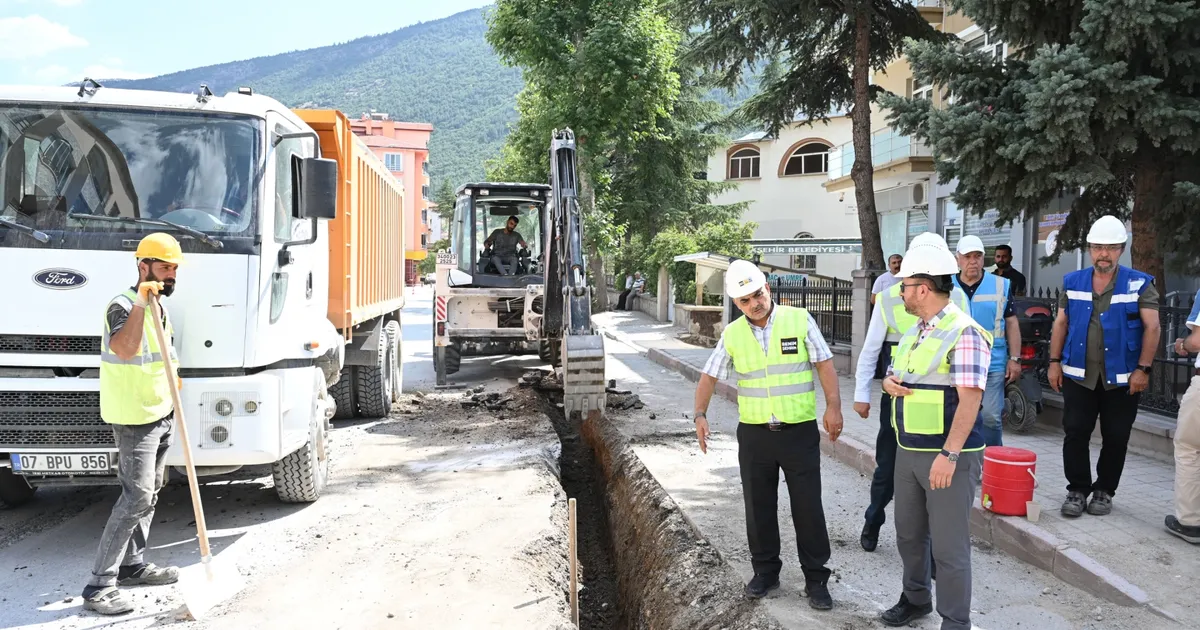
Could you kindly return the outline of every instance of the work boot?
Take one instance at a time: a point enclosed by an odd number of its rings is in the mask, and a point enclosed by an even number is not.
[[[872,552],[877,548],[880,527],[866,523],[860,535],[860,544],[865,551]]]
[[[907,599],[906,595],[902,594],[898,603],[891,608],[881,613],[880,618],[883,623],[889,626],[896,627],[904,626],[915,620],[920,618],[933,612],[933,607],[932,602],[919,606],[910,603]]]
[[[174,567],[158,567],[151,563],[144,563],[139,565],[121,567],[118,576],[118,584],[122,586],[145,585],[165,585],[172,584],[178,581],[178,569]]]
[[[779,582],[778,575],[756,574],[746,586],[745,591],[748,596],[755,599],[762,598],[771,590],[779,587]]]
[[[1165,524],[1167,531],[1192,544],[1200,544],[1200,526],[1187,526],[1180,523],[1175,515],[1168,515],[1165,519]]]
[[[809,602],[810,607],[819,610],[830,610],[833,605],[832,599],[825,582],[806,581],[805,589]]]
[[[1107,515],[1111,513],[1112,505],[1112,495],[1104,491],[1097,490],[1093,492],[1091,500],[1087,506],[1087,513],[1094,515]]]
[[[128,613],[134,610],[134,606],[126,597],[124,593],[114,586],[101,587],[87,586],[83,592],[83,608],[104,615],[116,615]]]
[[[1084,493],[1077,491],[1070,491],[1061,507],[1061,514],[1066,517],[1073,518],[1081,516],[1084,511],[1087,497]]]

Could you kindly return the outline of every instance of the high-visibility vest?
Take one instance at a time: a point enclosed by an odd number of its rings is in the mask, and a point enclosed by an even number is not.
[[[142,343],[137,355],[126,360],[113,353],[110,346],[111,332],[107,318],[107,308],[118,302],[131,311],[137,296],[132,290],[127,290],[109,302],[105,309],[104,333],[101,339],[101,361],[99,373],[101,417],[106,423],[124,425],[142,425],[162,419],[172,412],[173,406],[165,364],[153,324],[151,310],[147,307],[143,322]],[[163,314],[166,321],[164,329],[168,341],[174,336],[173,328],[164,306]],[[168,348],[174,358],[173,349]]]
[[[816,400],[813,371],[805,342],[808,330],[808,314],[806,309],[775,304],[775,311],[768,351],[765,355],[745,316],[728,325],[724,333],[724,346],[732,361],[738,388],[739,421],[749,424],[767,424],[773,416],[781,423],[798,423],[816,420]]]
[[[958,406],[959,397],[951,379],[949,354],[966,328],[973,327],[980,331],[990,344],[992,336],[963,310],[954,304],[949,304],[934,329],[918,344],[919,326],[914,326],[907,331],[897,346],[893,372],[912,393],[906,396],[894,397],[892,405],[892,424],[899,447],[912,451],[941,451],[949,435]],[[980,411],[975,410],[976,419],[962,451],[980,451],[986,446],[981,430],[982,418]]]
[[[901,292],[902,279],[880,294],[880,301],[879,306],[884,322],[887,327],[885,342],[897,343],[905,332],[914,326],[918,320],[917,316],[909,314],[905,309]],[[970,313],[970,304],[966,295],[956,284],[952,290],[950,301],[964,311]]]
[[[1113,385],[1128,385],[1129,377],[1138,366],[1144,328],[1138,303],[1140,296],[1154,281],[1153,276],[1124,266],[1118,266],[1109,308],[1099,316],[1103,334],[1106,383]],[[1066,274],[1064,282],[1067,298],[1068,331],[1062,357],[1062,370],[1064,375],[1077,381],[1085,379],[1088,333],[1093,307],[1093,267]]]
[[[985,328],[990,330],[994,340],[992,348],[992,359],[989,371],[1004,370],[1008,357],[1007,339],[1003,314],[1007,306],[1010,281],[1006,278],[984,271],[976,292],[971,296],[969,312],[975,321]],[[956,287],[961,289],[962,285],[957,274],[953,278]]]

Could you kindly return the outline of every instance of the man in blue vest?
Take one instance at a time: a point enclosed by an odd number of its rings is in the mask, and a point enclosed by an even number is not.
[[[1065,275],[1064,290],[1052,331],[1049,379],[1051,387],[1063,394],[1063,459],[1068,493],[1060,513],[1072,518],[1081,516],[1085,507],[1090,515],[1109,515],[1125,461],[1127,447],[1142,391],[1147,388],[1160,336],[1157,293],[1152,276],[1119,264],[1128,236],[1123,222],[1112,216],[1103,216],[1092,225],[1087,237],[1093,267]],[[1093,483],[1090,459],[1090,441],[1098,418],[1101,425],[1102,447]]]
[[[984,246],[978,236],[966,235],[957,244],[957,259],[960,271],[954,278],[955,284],[969,297],[973,319],[991,333],[993,340],[987,386],[982,403],[983,435],[988,446],[1002,446],[1002,421],[1006,384],[1020,378],[1020,327],[1011,301],[1011,284],[1009,279],[984,271]]]

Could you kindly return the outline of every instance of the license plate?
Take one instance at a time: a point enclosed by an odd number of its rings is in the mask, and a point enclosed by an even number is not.
[[[107,474],[111,472],[110,453],[102,452],[95,453],[83,452],[65,453],[11,454],[12,470],[17,473],[44,475],[88,474]]]

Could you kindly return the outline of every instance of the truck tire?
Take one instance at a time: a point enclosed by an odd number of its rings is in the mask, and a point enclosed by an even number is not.
[[[328,482],[329,472],[329,463],[326,424],[321,409],[321,405],[314,404],[309,439],[304,446],[273,464],[272,469],[273,481],[277,495],[282,502],[289,503],[314,502],[320,497]],[[316,387],[318,399],[327,399],[328,395],[323,375],[317,370]]]
[[[392,364],[391,375],[391,402],[398,402],[403,392],[402,344],[401,326],[399,320],[391,320],[384,326],[389,340],[389,352]]]
[[[384,418],[389,415],[392,401],[392,372],[394,368],[392,358],[394,350],[385,331],[380,331],[375,357],[375,364],[366,366],[362,365],[355,366],[355,394],[359,408],[359,416],[366,418]]]
[[[357,410],[354,383],[354,371],[353,366],[347,366],[342,368],[339,379],[328,391],[336,406],[334,419],[347,419],[355,417]]]
[[[461,345],[457,343],[453,342],[445,346],[445,370],[447,375],[454,374],[459,371],[461,364]]]
[[[22,476],[14,474],[9,468],[0,468],[0,509],[9,509],[18,507],[28,502],[33,496],[36,491],[36,487],[30,485]]]

